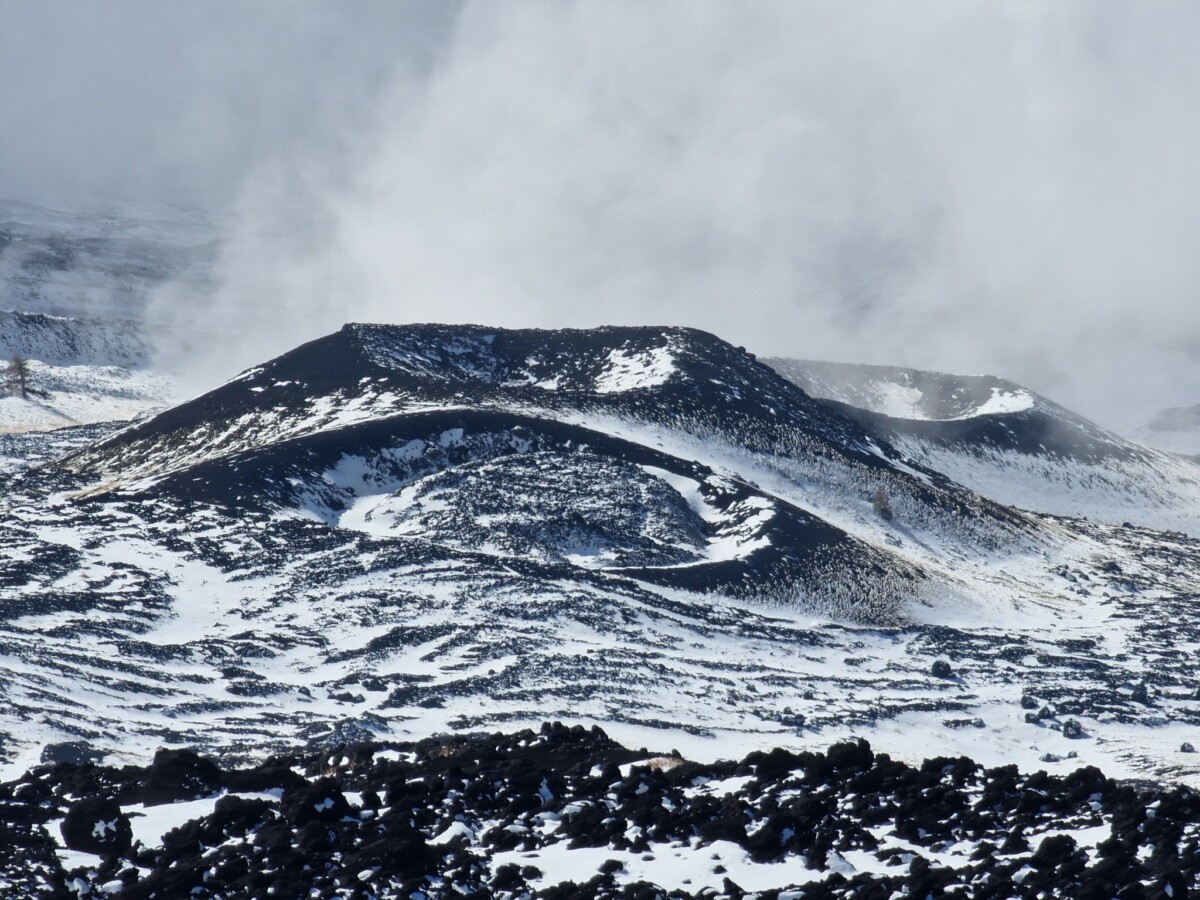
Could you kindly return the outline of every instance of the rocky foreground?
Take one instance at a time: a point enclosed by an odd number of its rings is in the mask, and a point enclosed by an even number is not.
[[[1121,783],[1088,766],[1064,777],[1018,773],[1016,766],[986,769],[965,758],[935,758],[916,768],[873,752],[865,742],[837,744],[824,753],[755,752],[739,762],[700,763],[623,748],[599,730],[553,724],[516,733],[444,736],[415,743],[361,744],[229,768],[187,751],[161,750],[151,765],[117,768],[88,761],[85,746],[49,748],[44,764],[0,788],[0,891],[4,897],[202,898],[297,897],[712,898],[1053,897],[1091,898],[1188,897],[1200,890],[1200,795],[1187,788]]]

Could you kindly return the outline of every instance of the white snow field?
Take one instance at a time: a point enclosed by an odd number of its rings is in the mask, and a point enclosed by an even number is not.
[[[1163,410],[1144,425],[1134,430],[1131,435],[1132,439],[1147,446],[1175,454],[1196,458],[1200,458],[1200,405],[1186,407],[1177,407]]]
[[[24,398],[13,393],[0,394],[0,433],[15,433],[31,431],[45,431],[77,425],[124,421],[164,407],[174,393],[173,382],[152,370],[110,365],[87,365],[53,366],[32,358],[29,363],[32,392]]]
[[[0,433],[47,430],[81,424],[125,420],[166,405],[177,393],[176,385],[156,366],[147,321],[153,292],[168,281],[200,288],[205,283],[215,245],[215,231],[194,213],[166,208],[111,208],[89,213],[47,209],[0,196]],[[2,388],[6,367],[15,353],[29,360],[31,375],[27,397],[15,396]]]
[[[0,201],[0,335],[0,362],[17,351],[31,360],[33,396],[0,396],[0,737],[6,773],[24,771],[46,744],[80,739],[120,759],[146,759],[160,744],[255,754],[276,746],[536,724],[548,718],[599,725],[624,742],[712,759],[774,746],[819,747],[856,735],[906,761],[946,752],[1052,772],[1094,763],[1110,774],[1197,782],[1200,760],[1179,747],[1200,742],[1197,600],[1200,589],[1200,464],[1114,435],[1003,379],[774,359],[770,364],[812,398],[736,349],[686,328],[513,333],[489,329],[349,327],[323,352],[255,366],[219,389],[211,409],[195,402],[166,409],[175,387],[155,368],[142,317],[155,286],[178,277],[203,282],[214,233],[204,221],[173,211],[88,218]],[[881,488],[895,514],[887,521],[871,505]]]
[[[1199,737],[1196,606],[1200,577],[1196,541],[1180,533],[1009,511],[979,499],[811,402],[768,371],[704,335],[673,330],[543,333],[354,328],[331,337],[348,356],[331,383],[304,374],[305,350],[247,372],[213,394],[122,430],[58,464],[6,477],[0,599],[1,729],[13,772],[49,743],[82,739],[121,759],[145,759],[158,745],[190,745],[251,755],[279,746],[523,726],[549,719],[600,726],[631,746],[675,747],[693,758],[737,757],[768,746],[819,747],[855,735],[905,761],[961,752],[984,763],[1061,771],[1092,763],[1110,774],[1197,782],[1200,760],[1179,750]],[[618,393],[607,391],[613,357],[661,360],[669,350],[673,364]],[[700,417],[706,408],[748,410],[763,396],[772,411],[721,432]],[[881,519],[869,499],[880,484],[890,492],[895,518]],[[706,354],[729,369],[707,395]],[[787,415],[809,430],[762,437]],[[8,457],[36,444],[31,434],[5,445]],[[524,345],[557,340],[562,356]]]
[[[886,438],[910,458],[998,502],[1014,507],[1114,524],[1127,523],[1165,530],[1178,530],[1200,537],[1200,460],[1182,457],[1164,436],[1172,432],[1141,429],[1131,440],[1106,430],[1017,385],[991,376],[956,375],[890,367],[775,359],[769,364],[813,396],[845,405],[855,417]]]

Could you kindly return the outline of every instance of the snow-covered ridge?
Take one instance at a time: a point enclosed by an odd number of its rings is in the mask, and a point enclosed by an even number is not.
[[[1084,766],[1190,779],[1198,767],[1178,750],[1200,724],[1194,697],[1198,552],[1186,536],[1019,514],[958,486],[837,405],[818,401],[718,337],[677,328],[547,332],[442,326],[351,326],[255,367],[215,391],[84,446],[64,460],[4,478],[0,525],[0,727],[14,753],[71,735],[140,754],[185,735],[222,752],[260,753],[279,746],[468,728],[495,729],[553,717],[596,723],[644,744],[660,728],[699,754],[723,747],[806,746],[860,733],[903,759],[928,755],[928,743],[995,764]],[[646,377],[625,391],[600,391],[614,358],[643,360]],[[655,366],[655,352],[671,354],[669,376]],[[10,436],[0,447],[14,458],[22,442]]]
[[[908,369],[790,360],[771,360],[778,371],[815,396],[829,400],[871,432],[911,458],[1000,503],[1059,515],[1080,516],[1116,525],[1125,522],[1200,535],[1200,464],[1139,444],[1103,428],[1018,385],[990,376],[962,376]]]
[[[980,416],[1014,413],[1032,409],[1045,401],[1023,387],[993,376],[951,374],[895,367],[774,358],[765,361],[814,397],[831,400],[890,417],[926,421],[960,421]]]
[[[81,365],[115,367],[144,366],[151,361],[152,352],[137,321],[59,316],[0,309],[0,358],[8,360],[14,353],[56,367]]]
[[[477,326],[408,325],[402,326],[352,324],[235,377],[229,383],[115,437],[111,454],[103,444],[81,455],[79,463],[124,476],[161,471],[272,442],[413,410],[475,406],[531,411],[550,408],[554,417],[567,408],[634,408],[660,418],[676,417],[712,428],[728,427],[747,415],[765,424],[820,434],[818,441],[865,459],[876,452],[853,421],[822,411],[811,399],[749,355],[706,333],[684,328],[603,328],[588,330],[488,329]]]
[[[1177,407],[1164,410],[1158,414],[1146,424],[1132,432],[1131,437],[1138,442],[1168,452],[1200,459],[1200,404],[1193,406]]]
[[[65,317],[34,313],[0,310],[0,366],[7,366],[9,360],[18,355],[27,359],[29,371],[28,390],[25,396],[0,390],[0,432],[39,431],[97,422],[127,420],[164,406],[174,391],[170,382],[147,366],[152,352],[133,321]]]
[[[536,386],[545,390],[577,390],[611,393],[661,386],[676,372],[675,355],[694,341],[695,332],[674,328],[600,329],[590,330],[499,330],[470,326],[451,327],[431,325],[397,326],[353,324],[345,327],[374,363],[397,372],[427,378],[497,383],[512,386]]]
[[[193,212],[161,208],[104,209],[88,212],[52,210],[0,196],[0,308],[65,316],[140,321],[154,290],[168,280],[185,280],[200,285],[207,280],[216,248],[216,232],[211,224]]]

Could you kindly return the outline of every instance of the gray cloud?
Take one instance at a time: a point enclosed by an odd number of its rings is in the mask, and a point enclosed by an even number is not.
[[[399,4],[377,0],[357,0],[353,5],[317,0],[185,0],[102,0],[80,3],[63,0],[0,0],[0,191],[37,201],[87,202],[98,196],[123,201],[161,201],[218,208],[233,200],[260,165],[298,152],[341,153],[354,125],[370,116],[377,93],[400,77],[414,78],[427,68],[453,22],[457,5],[429,0]]]
[[[200,380],[211,379],[351,320],[484,322],[499,325],[585,326],[610,322],[698,325],[762,353],[1005,374],[1105,422],[1136,422],[1149,409],[1199,400],[1200,181],[1194,172],[1200,134],[1200,13],[1193,3],[916,3],[470,3],[448,15],[412,6],[304,5],[272,44],[280,7],[227,6],[225,21],[186,4],[169,52],[135,52],[160,37],[160,23],[114,15],[115,43],[90,95],[126,92],[111,108],[134,123],[119,136],[102,136],[96,170],[119,186],[130,134],[151,134],[154,191],[176,181],[234,198],[224,214],[232,224],[213,297],[165,293],[159,311],[200,350]],[[149,85],[111,61],[126,51],[143,60]],[[149,108],[170,110],[165,123],[146,115]],[[87,120],[86,97],[69,106]]]

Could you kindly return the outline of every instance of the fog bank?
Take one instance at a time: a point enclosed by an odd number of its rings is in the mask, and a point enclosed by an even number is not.
[[[157,313],[192,349],[169,348],[202,385],[349,320],[478,322],[506,326],[692,324],[765,354],[998,374],[1016,380],[1106,424],[1137,424],[1158,408],[1200,402],[1200,179],[1195,177],[1200,121],[1200,10],[1190,3],[917,3],[602,3],[419,5],[168,5],[176,12],[143,18],[149,4],[20,7],[20,20],[39,20],[57,65],[26,60],[14,91],[12,58],[0,64],[3,107],[28,129],[39,108],[67,102],[49,121],[86,146],[36,153],[50,138],[35,129],[0,150],[3,171],[24,168],[49,182],[67,167],[112,191],[132,191],[126,169],[140,166],[130,135],[148,134],[141,193],[209,204],[228,227],[214,290],[200,297],[182,287],[164,292]],[[12,50],[12,29],[0,27],[0,60]],[[163,15],[177,19],[165,41]]]

